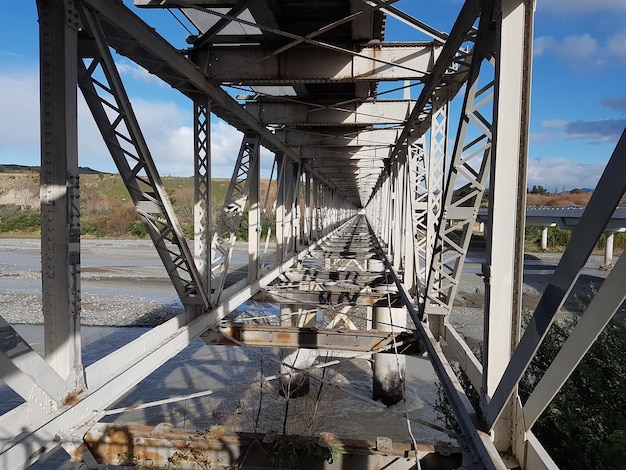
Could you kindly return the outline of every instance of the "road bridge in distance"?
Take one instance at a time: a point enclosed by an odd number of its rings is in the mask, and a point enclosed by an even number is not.
[[[456,438],[463,469],[552,469],[557,467],[533,431],[535,423],[625,298],[626,257],[618,259],[572,335],[524,404],[516,388],[626,190],[626,136],[622,136],[523,335],[520,329],[534,11],[534,0],[464,1],[445,33],[420,20],[420,7],[408,12],[385,0],[316,2],[256,0],[136,0],[134,5],[106,0],[37,0],[40,47],[42,309],[44,314],[45,352],[41,357],[6,321],[1,326],[1,378],[22,400],[0,418],[0,468],[22,469],[59,446],[91,468],[102,468],[104,441],[113,438],[112,464],[146,465],[158,460],[153,448],[139,446],[154,438],[189,449],[168,426],[139,430],[120,423],[103,427],[102,421],[117,400],[198,338],[246,346],[276,344],[284,351],[276,394],[293,405],[311,390],[311,368],[320,349],[373,355],[369,401],[393,411],[406,394],[405,353],[417,353],[428,359],[460,429],[438,429]],[[80,91],[185,311],[93,363],[84,362],[81,338],[80,189],[78,140],[77,89]],[[165,188],[119,66],[119,55],[161,80],[189,101],[193,114],[194,237],[187,237]],[[489,190],[482,357],[480,361],[448,321],[485,189]],[[426,468],[434,450],[415,440],[401,447],[381,438],[350,447],[339,436],[300,448],[288,436],[267,432],[262,440],[283,448],[315,450],[318,456],[334,445],[346,455],[327,468],[346,468],[349,457],[360,452],[374,456],[360,468],[376,468],[378,455],[392,456],[393,468]],[[224,204],[212,217],[212,135],[215,116],[241,132],[241,141]],[[280,302],[280,326],[255,329],[225,322],[229,314],[255,296]],[[206,466],[216,439],[222,444],[219,464],[236,465],[244,440],[211,435],[202,436],[208,445],[190,449],[186,463]],[[192,31],[182,49],[142,18],[142,7],[176,17]],[[245,278],[227,284],[236,236],[247,223],[248,262]],[[481,399],[472,405],[450,363],[458,363]],[[277,242],[274,261],[266,260],[262,227],[269,225]],[[413,36],[403,44],[385,40],[399,23],[409,26]],[[272,192],[259,194],[261,168],[271,168]],[[406,420],[432,428],[437,424],[410,416]],[[461,124],[451,132],[450,119]]]
[[[548,247],[548,227],[558,227],[564,230],[572,230],[576,228],[584,212],[585,207],[575,206],[577,207],[528,207],[526,211],[526,225],[541,226],[542,230],[541,248],[545,251]],[[613,247],[614,233],[621,233],[626,231],[626,207],[617,207],[613,213],[609,221],[604,228],[606,237],[604,259],[604,264],[605,268],[610,268],[613,264],[614,251]],[[477,221],[481,223],[482,229],[488,217],[488,212],[485,208],[478,211]]]

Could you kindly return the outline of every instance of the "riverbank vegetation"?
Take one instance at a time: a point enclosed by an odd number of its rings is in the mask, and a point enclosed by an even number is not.
[[[81,236],[91,238],[147,238],[147,232],[136,211],[128,192],[119,175],[99,173],[80,174],[81,226]],[[39,174],[34,171],[10,171],[0,172],[0,235],[16,237],[38,237],[40,226],[39,203]],[[183,230],[188,237],[193,237],[193,223],[194,183],[192,177],[162,177],[164,186]],[[220,212],[230,184],[229,179],[213,179],[212,184],[211,216],[214,224]],[[273,201],[277,183],[270,184],[269,180],[263,180],[260,188],[262,201]],[[271,207],[266,207],[263,214],[264,234],[271,222]],[[247,239],[247,214],[244,214],[239,235],[240,239]],[[265,197],[269,189],[271,197]]]
[[[119,175],[99,173],[89,169],[82,169],[80,177],[81,207],[81,236],[88,238],[147,238],[147,231],[136,212],[128,192]],[[0,236],[23,237],[38,237],[40,227],[39,204],[39,175],[37,167],[0,166]],[[193,219],[194,183],[192,177],[162,177],[164,185],[183,230],[188,237],[193,237]],[[569,207],[574,206],[586,206],[592,193],[576,189],[558,194],[549,192],[540,186],[531,188],[527,195],[527,206]],[[261,180],[261,200],[264,205],[262,219],[264,235],[272,225],[272,204],[276,191],[276,181]],[[229,179],[213,179],[212,187],[211,215],[214,224],[220,212],[229,187]],[[556,227],[548,227],[548,251],[561,252],[569,241],[570,232]],[[529,225],[526,229],[526,251],[533,252],[541,251],[541,227]],[[616,233],[614,237],[614,248],[621,251],[626,248],[626,233]],[[238,239],[247,240],[247,212],[243,217]],[[607,238],[603,234],[596,249],[603,250]],[[477,247],[481,246],[480,235],[474,239]]]

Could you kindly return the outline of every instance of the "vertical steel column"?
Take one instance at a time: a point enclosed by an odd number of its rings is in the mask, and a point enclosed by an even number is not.
[[[411,139],[408,143],[408,150],[407,161],[409,184],[409,194],[411,206],[411,227],[412,233],[411,246],[415,267],[415,280],[417,301],[422,311],[424,306],[428,271],[430,265],[434,239],[428,237],[428,183],[425,154],[425,140],[423,136],[418,139]]]
[[[303,242],[305,245],[309,245],[312,239],[311,232],[312,232],[311,225],[311,175],[309,172],[305,172],[304,204],[305,207],[304,212],[303,237]]]
[[[531,55],[530,51],[532,32],[532,14],[526,14],[528,6],[524,0],[502,0],[499,22],[499,41],[496,60],[496,77],[494,107],[493,145],[490,176],[489,221],[490,230],[487,242],[484,342],[483,367],[483,395],[485,407],[495,391],[509,362],[513,350],[519,341],[520,328],[525,218],[526,179]],[[513,407],[509,406],[509,413],[503,413],[494,427],[493,437],[496,448],[503,451],[511,446],[513,427]]]
[[[483,49],[476,46],[474,50],[452,161],[444,191],[442,210],[436,224],[436,235],[433,252],[438,254],[432,257],[428,273],[427,298],[424,304],[424,313],[429,316],[429,325],[436,338],[444,335],[442,316],[449,314],[453,304],[476,217],[489,176],[488,168],[491,155],[491,121],[482,113],[491,112],[493,81],[489,82],[481,88],[477,86],[483,60],[478,51]]]
[[[210,263],[211,257],[211,242],[211,170],[210,101],[195,100],[194,105],[194,260],[206,291],[206,296],[209,297],[212,288]]]
[[[319,194],[319,184],[315,177],[312,181],[312,200],[311,227],[312,241],[316,241],[320,239],[319,230],[319,222],[318,218],[319,214],[319,200],[318,202]]]
[[[402,238],[405,222],[403,217],[404,195],[404,182],[405,154],[403,150],[394,163],[393,180],[394,191],[393,196],[394,211],[392,223],[393,227],[392,240],[393,269],[398,273],[403,265],[402,260],[402,249],[403,247]]]
[[[217,305],[224,286],[237,235],[248,200],[252,176],[258,175],[260,148],[260,136],[252,132],[243,136],[238,156],[229,187],[213,238],[211,247],[212,255],[211,275],[213,279],[212,292],[212,305]],[[257,176],[256,201],[258,206],[258,176]]]
[[[278,171],[277,176],[276,214],[276,264],[277,266],[282,264],[284,259],[285,231],[285,222],[286,212],[285,208],[286,192],[286,169],[287,159],[283,154],[276,153],[275,158]]]
[[[80,256],[79,187],[77,129],[77,70],[78,59],[77,46],[78,14],[71,5],[61,1],[37,1],[40,27],[40,38],[41,174],[41,226],[42,289],[45,353],[46,359],[62,378],[66,379],[73,389],[83,389],[85,385],[81,354],[80,317]]]
[[[259,274],[260,248],[260,240],[262,227],[261,222],[260,191],[260,154],[255,165],[250,166],[248,178],[249,179],[248,198],[248,252],[249,256],[248,265],[248,282],[251,283],[258,279]]]

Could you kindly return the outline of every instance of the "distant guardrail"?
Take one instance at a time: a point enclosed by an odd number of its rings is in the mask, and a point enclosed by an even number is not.
[[[557,207],[549,207],[533,206],[526,209],[526,219],[527,225],[548,226],[556,225],[563,229],[570,230],[576,226],[586,207],[579,206]],[[618,207],[614,212],[612,217],[606,227],[606,231],[626,231],[626,207]],[[487,222],[487,209],[479,209],[477,219],[480,222]]]

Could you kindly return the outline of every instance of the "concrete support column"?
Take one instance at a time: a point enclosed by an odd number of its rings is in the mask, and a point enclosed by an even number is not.
[[[302,397],[308,394],[310,387],[310,379],[308,375],[300,372],[295,372],[293,368],[300,369],[306,369],[310,367],[317,357],[317,352],[314,350],[299,348],[283,348],[281,351],[283,365],[282,363],[280,367],[280,373],[289,375],[282,375],[279,379],[279,392],[281,396],[292,398]],[[298,313],[299,307],[293,304],[281,304],[281,326],[296,326],[300,327],[309,326],[315,326],[317,321],[316,311],[303,313]]]
[[[607,232],[606,236],[606,240],[604,256],[604,268],[608,268],[612,267],[613,263],[613,258],[614,236],[614,232]]]
[[[391,406],[397,403],[403,399],[403,379],[405,375],[406,360],[404,356],[395,354],[396,353],[379,353],[374,355],[373,372],[373,399],[379,400],[387,406]],[[386,305],[375,305],[373,308],[373,322],[374,328],[380,331],[399,332],[404,330],[406,326],[406,319],[407,313],[404,307],[397,308]]]
[[[542,250],[546,250],[547,249],[548,233],[548,227],[543,227],[542,229],[541,244],[541,248]]]

